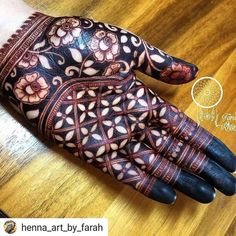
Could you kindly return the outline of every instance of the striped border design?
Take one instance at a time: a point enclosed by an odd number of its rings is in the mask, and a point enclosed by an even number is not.
[[[36,12],[28,18],[23,24],[20,29],[17,30],[15,34],[13,34],[3,46],[0,50],[0,89],[2,89],[4,83],[6,78],[18,62],[29,48],[35,41],[38,37],[44,30],[47,25],[52,22],[53,18],[38,12]]]

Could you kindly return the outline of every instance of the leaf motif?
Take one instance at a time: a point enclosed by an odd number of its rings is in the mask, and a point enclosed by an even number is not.
[[[96,118],[97,117],[94,112],[88,112],[88,115],[93,118]]]
[[[129,174],[135,176],[133,175],[137,175],[137,173],[133,170],[129,170],[128,173]]]
[[[169,122],[165,119],[160,119],[160,122],[164,124],[167,124]]]
[[[65,112],[67,115],[72,111],[73,107],[72,105],[71,105],[67,107]]]
[[[103,116],[107,115],[108,111],[109,113],[109,108],[105,108],[102,112],[101,115]]]
[[[124,174],[122,172],[120,173],[119,174],[117,177],[118,180],[121,180],[123,178]]]
[[[88,136],[86,136],[82,141],[82,145],[85,145],[86,144],[88,140]]]
[[[77,99],[80,99],[85,93],[85,91],[81,91],[77,93]]]
[[[88,129],[87,129],[83,127],[82,126],[81,131],[84,135],[87,135],[88,133]]]
[[[65,137],[66,142],[67,141],[71,140],[74,134],[74,130],[73,130],[69,132],[68,132]]]
[[[96,156],[98,156],[102,155],[105,151],[105,149],[106,151],[105,146],[101,146],[97,151]]]
[[[156,136],[159,137],[160,136],[160,132],[159,132],[156,130],[151,130],[151,133]]]
[[[90,132],[94,132],[97,128],[97,124],[95,123],[92,127]]]
[[[72,118],[68,117],[67,116],[66,120],[69,125],[74,125],[74,120]]]
[[[78,107],[81,111],[85,111],[86,109],[84,105],[83,104],[79,104],[77,105]]]
[[[107,134],[107,135],[109,139],[113,136],[114,130],[115,129],[112,128],[108,129]]]
[[[106,100],[101,100],[101,104],[105,106],[109,106],[109,102]]]
[[[144,107],[148,107],[148,105],[144,99],[139,99],[138,101],[140,105],[142,105]]]
[[[135,99],[134,101],[133,99],[128,105],[127,109],[129,110],[133,108],[136,103]]]
[[[44,45],[45,47],[45,40],[43,40],[43,41],[36,44],[35,45],[33,49],[34,50],[36,50],[43,47]]]
[[[92,90],[88,90],[88,94],[93,97],[96,97],[96,95],[94,91]]]
[[[39,115],[39,109],[35,110],[32,110],[27,112],[26,115],[28,119],[34,119],[38,117]]]
[[[86,114],[87,113],[83,112],[80,117],[79,120],[81,124],[84,120],[86,116]]]
[[[119,148],[123,148],[126,144],[128,140],[126,139],[124,140],[120,143]]]
[[[154,105],[158,102],[157,101],[156,97],[153,97],[151,104]]]
[[[66,143],[66,147],[67,146],[71,148],[73,148],[77,146],[73,143]]]
[[[55,139],[61,142],[65,140],[61,137],[62,136],[57,135],[54,135]]]
[[[112,165],[115,170],[121,170],[122,168],[123,167],[119,164],[117,163]]]
[[[55,124],[54,129],[58,129],[62,127],[63,123],[63,120],[60,120]]]
[[[108,120],[105,120],[104,122],[103,120],[103,124],[107,126],[112,126],[112,121]]]
[[[112,105],[116,105],[120,102],[121,98],[122,97],[118,97],[114,99],[112,103]]]
[[[140,148],[140,145],[142,144],[138,143],[134,146],[133,153],[134,153],[138,152]]]
[[[116,126],[116,130],[121,133],[126,134],[127,132],[127,130],[122,126]]]
[[[149,163],[152,163],[155,157],[154,153],[153,155],[152,153],[149,158]]]
[[[88,151],[85,151],[84,153],[88,158],[92,158],[94,156],[92,152]]]
[[[166,112],[166,107],[163,107],[160,112],[159,115],[161,118]]]
[[[94,75],[100,71],[98,70],[96,70],[90,67],[89,67],[85,69],[84,68],[83,73],[84,73],[88,75]]]
[[[131,167],[131,163],[129,162],[125,165],[125,169],[126,167],[127,169]]]
[[[160,145],[162,142],[162,138],[158,138],[160,139],[157,139],[156,143],[156,147],[160,146]]]
[[[143,51],[139,57],[138,62],[138,66],[136,67],[139,67],[143,64],[145,55],[145,51]]]
[[[82,62],[82,56],[79,50],[74,48],[69,48],[70,51],[73,59],[77,62],[80,63]]]
[[[85,67],[89,67],[93,64],[95,63],[91,60],[87,60],[84,64]]]
[[[142,97],[144,94],[144,88],[142,88],[138,90],[137,95],[138,98]]]
[[[91,102],[88,106],[89,111],[90,110],[93,109],[96,103],[95,101],[93,102]]]
[[[162,63],[166,60],[165,59],[158,55],[155,54],[150,56],[152,60],[158,63]]]
[[[119,148],[117,144],[113,143],[111,144],[110,145],[111,149],[113,150],[117,150]]]
[[[119,107],[112,107],[113,110],[117,112],[121,112],[123,110]]]
[[[130,53],[131,51],[131,49],[127,46],[123,46],[123,49],[125,53]]]
[[[102,140],[102,137],[98,134],[93,134],[92,137],[97,140]]]
[[[111,159],[113,159],[117,157],[117,152],[115,151],[113,151],[111,155]]]
[[[49,62],[48,59],[44,56],[43,55],[39,55],[38,57],[40,62],[44,68],[48,69],[52,69],[50,65],[49,66]]]
[[[140,158],[135,158],[135,161],[139,164],[145,164],[143,160]]]

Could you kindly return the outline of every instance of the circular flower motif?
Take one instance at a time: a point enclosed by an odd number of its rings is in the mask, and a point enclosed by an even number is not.
[[[162,78],[167,78],[176,79],[181,78],[185,80],[190,80],[192,76],[191,73],[191,68],[189,66],[180,64],[181,63],[172,63],[171,66],[168,67],[162,71],[161,72],[160,74]]]
[[[129,93],[125,96],[131,101],[129,101],[127,106],[127,110],[130,110],[134,108],[136,109],[138,107],[144,108],[148,108],[148,105],[146,101],[142,98],[145,94],[145,92],[144,88],[140,88],[136,93],[136,95],[132,93]],[[137,105],[139,104],[140,106]]]
[[[105,120],[104,119],[103,124],[109,127],[108,131],[107,132],[107,136],[110,140],[113,137],[114,133],[115,130],[119,132],[121,134],[127,134],[128,132],[126,128],[127,127],[124,127],[122,123],[120,124],[119,124],[122,119],[122,116],[117,116],[114,120],[114,121],[109,120]]]
[[[57,21],[52,27],[48,34],[49,40],[49,41],[54,47],[58,47],[67,45],[73,42],[75,38],[79,37],[81,33],[80,22],[78,19],[72,18],[64,18],[62,19]]]
[[[111,32],[107,32],[103,30],[99,30],[97,31],[96,31],[90,43],[89,44],[89,48],[94,52],[94,56],[97,61],[101,62],[106,61],[110,61],[114,60],[115,57],[118,56],[119,52],[119,48],[117,36],[113,33]]]
[[[27,74],[19,79],[16,83],[14,87],[14,93],[17,99],[18,99],[24,103],[29,104],[37,104],[41,102],[49,94],[49,90],[50,86],[43,77],[36,72],[34,72],[30,74]]]
[[[18,64],[19,67],[25,68],[29,69],[27,68],[31,68],[37,65],[38,61],[38,56],[35,54],[28,52],[26,52],[21,60]]]

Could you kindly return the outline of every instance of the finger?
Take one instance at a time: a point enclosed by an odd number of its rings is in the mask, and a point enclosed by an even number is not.
[[[154,47],[143,40],[139,38],[140,42],[139,46],[136,49],[138,53],[135,59],[136,63],[133,69],[137,69],[144,73],[164,82],[171,84],[182,84],[190,81],[194,79],[197,75],[198,69],[194,64],[190,63],[178,58],[169,55],[163,51],[159,49]],[[130,36],[133,37],[138,37],[136,36]]]
[[[174,106],[160,99],[164,102],[153,112],[154,116],[153,122],[157,125],[162,127],[170,133],[179,139],[187,143],[195,148],[203,151],[211,158],[227,170],[231,172],[236,171],[236,159],[234,154],[219,140],[203,128],[201,127],[194,121]]]
[[[229,196],[234,195],[236,192],[236,178],[233,176],[223,168],[213,161],[209,159],[208,162],[208,163],[200,174],[200,175],[210,183],[214,185],[219,190],[225,194]]]
[[[134,162],[140,169],[144,170],[149,174],[154,176],[166,183],[171,185],[180,191],[194,199],[200,202],[204,203],[208,203],[212,201],[215,197],[215,193],[214,188],[203,180],[180,169],[178,166],[157,154],[151,149],[146,145],[140,142],[132,141],[127,144],[124,148],[124,152],[132,162]]]
[[[203,177],[207,180],[211,180],[210,182],[219,190],[227,195],[231,195],[235,193],[234,177],[222,168],[218,168],[218,166],[215,162],[210,160],[204,153],[199,151],[187,144],[177,139],[163,130],[158,127],[150,127],[145,129],[145,136],[144,141],[159,153],[177,165],[188,170],[193,173],[199,175]],[[220,177],[224,178],[224,181],[220,181]]]
[[[205,148],[204,150],[206,154],[219,164],[225,168],[227,170],[231,172],[235,172],[236,170],[236,157],[222,141],[215,137],[213,137],[211,141],[209,143]],[[205,132],[207,132],[206,130]]]
[[[105,173],[107,173],[114,177],[119,181],[129,185],[141,193],[154,200],[163,203],[170,204],[175,202],[176,198],[176,194],[172,187],[164,183],[153,176],[150,176],[128,160],[126,155],[119,150],[117,150],[98,157],[94,155],[94,156],[87,157],[86,155],[82,158],[87,162],[93,165],[101,170]]]

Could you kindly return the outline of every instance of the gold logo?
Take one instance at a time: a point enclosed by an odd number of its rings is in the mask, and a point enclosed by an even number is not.
[[[220,83],[215,79],[211,77],[202,77],[195,82],[192,87],[191,93],[193,101],[197,104],[196,105],[202,108],[206,108],[207,109],[212,108],[218,105],[221,100],[223,96],[223,89]]]

